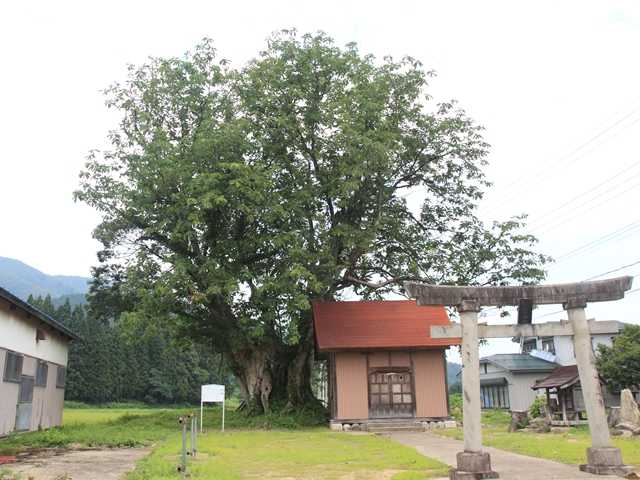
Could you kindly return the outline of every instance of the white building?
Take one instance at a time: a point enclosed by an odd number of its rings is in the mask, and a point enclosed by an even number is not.
[[[544,359],[557,363],[562,366],[576,365],[575,353],[573,346],[573,339],[571,335],[559,335],[551,337],[525,337],[520,340],[521,348],[521,353],[529,353]],[[612,326],[608,332],[592,335],[592,348],[597,351],[597,345],[601,345],[611,346],[614,338],[616,337],[625,325],[623,322],[615,321],[605,323]]]
[[[2,376],[0,384],[0,436],[16,431],[38,430],[61,424],[62,420],[69,342],[77,338],[75,334],[59,322],[0,287],[0,372]]]

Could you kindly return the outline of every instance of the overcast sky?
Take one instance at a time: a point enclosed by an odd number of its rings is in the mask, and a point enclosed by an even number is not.
[[[88,275],[98,246],[90,235],[99,218],[91,209],[71,199],[88,150],[105,146],[104,139],[117,118],[106,109],[100,90],[125,76],[127,63],[142,63],[147,56],[178,56],[205,37],[213,38],[221,55],[239,65],[257,54],[272,31],[294,27],[303,32],[325,30],[341,44],[356,40],[363,53],[402,55],[410,54],[438,73],[429,90],[436,100],[456,99],[486,130],[486,139],[492,144],[488,175],[494,184],[480,210],[487,221],[522,213],[530,213],[531,231],[541,239],[540,249],[559,260],[549,271],[550,282],[583,280],[640,260],[640,153],[640,1],[469,2],[279,1],[173,2],[131,0],[102,2],[1,2],[0,7],[0,44],[2,67],[0,78],[0,199],[2,218],[0,229],[0,256],[14,257],[51,274]],[[589,306],[589,315],[639,323],[640,291],[619,302]],[[493,341],[482,353],[515,350],[515,344]],[[640,264],[601,277],[640,273]],[[537,310],[536,317],[559,310],[551,307]],[[486,320],[495,321],[495,311],[488,311]],[[541,319],[556,320],[563,314],[552,314]]]

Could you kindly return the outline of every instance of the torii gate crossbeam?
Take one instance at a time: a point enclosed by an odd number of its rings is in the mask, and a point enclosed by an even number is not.
[[[633,470],[623,463],[620,450],[611,445],[603,398],[591,344],[591,333],[596,333],[601,327],[598,322],[586,320],[585,308],[588,302],[612,301],[624,298],[624,292],[631,288],[633,277],[628,276],[605,280],[551,285],[510,286],[496,287],[439,286],[410,282],[405,283],[405,288],[411,297],[417,299],[418,305],[444,305],[456,307],[460,317],[460,325],[432,328],[432,336],[442,338],[462,336],[462,362],[464,451],[457,454],[457,468],[451,470],[450,478],[454,480],[497,478],[498,474],[491,469],[490,455],[482,450],[481,416],[478,343],[479,336],[486,338],[525,335],[556,334],[573,335],[575,353],[592,439],[592,447],[587,449],[587,464],[579,466],[581,470],[599,474],[613,474],[625,476]],[[569,322],[551,322],[533,325],[478,325],[478,314],[482,306],[499,306],[518,305],[524,298],[535,304],[562,304],[569,317]]]

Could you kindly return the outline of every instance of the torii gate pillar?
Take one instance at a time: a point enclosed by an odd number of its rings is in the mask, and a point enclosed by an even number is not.
[[[476,287],[438,286],[409,282],[405,283],[405,288],[411,297],[417,299],[418,305],[442,305],[455,306],[460,314],[461,324],[447,327],[432,327],[433,338],[462,337],[462,374],[464,451],[457,454],[457,468],[450,470],[450,480],[473,480],[499,477],[491,468],[490,455],[482,449],[478,338],[480,333],[483,338],[497,337],[558,334],[573,335],[575,352],[593,446],[587,449],[587,464],[579,466],[581,470],[597,474],[613,474],[625,476],[631,472],[631,468],[623,464],[620,450],[611,445],[603,397],[591,344],[591,331],[597,331],[598,323],[586,320],[585,310],[587,302],[611,301],[623,298],[624,292],[631,288],[632,278],[628,276],[607,280],[556,285],[533,286]],[[544,324],[500,325],[478,325],[478,313],[482,306],[516,306],[525,298],[534,304],[562,304],[567,311],[570,322],[552,322]]]
[[[492,470],[490,457],[489,453],[482,451],[480,384],[478,337],[478,313],[481,307],[477,301],[466,300],[457,305],[457,309],[460,315],[462,330],[462,357],[463,361],[462,378],[464,451],[457,454],[457,469],[451,472],[451,478],[458,480],[465,479],[478,479],[499,478],[498,474]],[[465,419],[474,419],[469,422]]]

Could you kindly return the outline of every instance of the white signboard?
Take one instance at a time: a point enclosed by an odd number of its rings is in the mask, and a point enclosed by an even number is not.
[[[201,390],[201,402],[224,402],[225,396],[225,385],[220,385],[212,384],[210,385],[202,385]]]
[[[225,408],[225,385],[209,384],[211,385],[202,385],[201,388],[201,433],[203,430],[203,407],[204,403],[211,403],[222,402],[222,432],[224,432]]]

